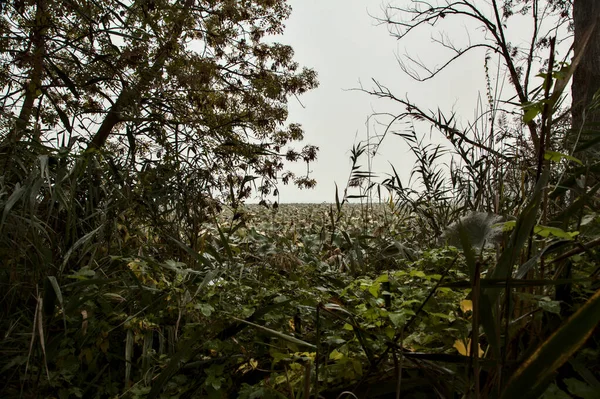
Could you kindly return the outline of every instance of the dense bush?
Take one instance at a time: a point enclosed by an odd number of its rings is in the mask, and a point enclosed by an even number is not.
[[[440,112],[427,114],[377,83],[371,93],[406,108],[387,126],[406,142],[417,160],[408,184],[394,171],[382,181],[362,163],[381,143],[356,144],[351,153],[352,168],[346,188],[325,205],[291,205],[262,201],[261,205],[243,205],[254,184],[260,194],[274,193],[279,179],[307,188],[315,183],[310,177],[282,173],[282,158],[309,163],[316,159],[316,147],[280,154],[284,146],[303,137],[299,125],[279,129],[287,116],[287,98],[317,86],[313,70],[298,70],[290,47],[264,42],[265,34],[280,32],[290,10],[285,1],[207,2],[136,2],[56,2],[38,1],[4,4],[0,83],[3,87],[0,132],[0,332],[0,396],[57,398],[334,397],[494,397],[597,397],[600,392],[597,325],[600,314],[598,254],[599,235],[597,139],[591,134],[576,137],[560,114],[559,101],[582,56],[570,64],[555,62],[555,39],[531,44],[537,55],[550,50],[538,91],[526,86],[510,46],[498,33],[516,8],[530,3],[508,2],[489,26],[519,100],[518,119],[497,115],[499,100],[489,93],[488,126],[462,130]],[[419,26],[439,17],[461,14],[462,8],[416,9]],[[449,140],[449,147],[426,143],[417,123],[428,122]],[[563,22],[570,17],[564,2],[548,2]],[[205,52],[191,51],[187,40],[205,41]],[[409,131],[396,131],[394,123],[409,119]],[[123,42],[112,43],[116,31]],[[459,0],[453,8],[471,4]]]

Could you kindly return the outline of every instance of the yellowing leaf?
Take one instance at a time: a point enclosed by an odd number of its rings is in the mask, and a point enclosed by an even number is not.
[[[109,340],[107,339],[103,339],[99,345],[99,346],[102,352],[106,354],[109,348]]]
[[[468,351],[466,348],[463,340],[456,340],[453,346],[455,348],[456,348],[460,355],[466,356],[468,355]]]
[[[331,360],[339,360],[343,358],[344,356],[345,355],[335,349],[330,353],[329,358]]]
[[[465,313],[473,310],[473,305],[471,300],[462,300],[460,303],[460,307],[463,313]]]
[[[380,283],[373,283],[368,289],[369,292],[376,298],[378,298],[379,297]]]
[[[508,232],[513,230],[515,228],[516,224],[516,220],[509,220],[509,221],[495,225],[493,226],[496,227],[502,227],[502,229],[504,232]]]
[[[456,348],[459,353],[464,356],[470,356],[471,340],[467,340],[466,347],[464,341],[459,339],[459,340],[455,341],[453,347]],[[482,357],[484,355],[484,351],[481,348],[480,344],[478,344],[478,357]]]
[[[418,270],[414,270],[410,272],[410,276],[412,277],[416,277],[425,278],[426,276],[426,274],[422,271]]]

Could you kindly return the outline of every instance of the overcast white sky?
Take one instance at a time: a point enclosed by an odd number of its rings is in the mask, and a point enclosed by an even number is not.
[[[294,99],[290,100],[289,121],[301,123],[305,131],[305,142],[320,147],[318,161],[311,165],[312,175],[319,183],[313,190],[300,190],[292,186],[280,186],[281,202],[333,202],[336,181],[341,190],[345,187],[350,171],[350,150],[354,144],[367,138],[367,119],[374,111],[381,112],[399,110],[396,106],[357,91],[347,91],[362,84],[367,88],[372,87],[371,78],[375,78],[390,87],[400,98],[407,94],[411,100],[431,108],[453,109],[461,114],[472,116],[478,93],[483,86],[483,53],[474,54],[460,62],[460,68],[452,68],[432,81],[425,83],[416,82],[400,71],[395,54],[419,50],[419,57],[435,62],[437,47],[431,43],[431,32],[425,31],[412,37],[411,42],[399,42],[389,34],[386,26],[380,25],[369,15],[382,15],[382,0],[290,0],[293,10],[283,37],[277,40],[293,46],[298,63],[316,69],[321,86],[299,98],[304,107]],[[413,159],[398,137],[388,136],[382,152],[374,162],[374,171],[382,173],[390,172],[389,161],[408,178]],[[301,174],[305,169],[304,164],[291,169]],[[373,122],[370,122],[370,133],[374,132]]]
[[[380,100],[358,91],[347,91],[362,84],[366,88],[372,88],[371,78],[375,78],[389,87],[399,98],[408,95],[410,100],[426,109],[440,109],[445,112],[454,111],[461,117],[463,125],[472,120],[480,93],[485,97],[484,51],[469,52],[458,62],[434,79],[424,83],[414,81],[400,69],[396,56],[407,52],[418,56],[431,66],[439,65],[446,60],[439,46],[432,42],[432,35],[441,30],[436,28],[417,31],[406,40],[400,41],[390,35],[386,26],[377,23],[371,15],[383,16],[382,8],[388,0],[289,0],[293,10],[284,35],[276,40],[293,46],[296,60],[302,65],[314,68],[318,73],[320,87],[299,98],[303,105],[294,99],[290,100],[289,121],[303,124],[306,142],[320,147],[318,161],[311,165],[312,175],[319,184],[314,190],[300,190],[292,186],[280,186],[280,202],[333,202],[336,182],[342,191],[346,184],[350,170],[349,152],[354,144],[367,138],[367,118],[374,112],[400,113],[404,109],[384,100]],[[382,174],[392,171],[388,163],[394,164],[406,184],[414,159],[399,137],[389,135],[373,164],[373,171]],[[459,46],[469,38],[475,41],[481,32],[476,26],[467,26],[447,17],[440,28],[451,36]],[[516,39],[526,41],[531,37],[527,30],[517,26]],[[291,169],[301,174],[306,169],[303,164]],[[374,122],[370,121],[369,128],[370,134],[375,134]],[[395,0],[398,4],[408,0]],[[425,128],[422,134],[429,134]]]

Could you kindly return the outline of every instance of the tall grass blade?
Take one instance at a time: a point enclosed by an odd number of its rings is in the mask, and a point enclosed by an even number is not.
[[[38,295],[38,300],[37,313],[38,311],[37,320],[37,324],[38,332],[40,340],[40,344],[42,351],[45,369],[48,381],[50,381],[49,369],[48,366],[46,349],[45,342],[45,337],[43,323],[43,297]]]
[[[513,267],[520,255],[520,253],[528,239],[533,228],[536,224],[539,209],[545,188],[549,178],[549,169],[545,168],[540,177],[535,187],[530,201],[518,218],[513,232],[507,246],[501,255],[497,265],[493,272],[489,277],[492,279],[506,279],[511,276]],[[503,289],[488,289],[484,291],[493,305]]]
[[[553,377],[554,372],[568,360],[588,339],[600,321],[600,289],[593,296],[535,351],[528,359],[524,361],[511,378],[500,399],[508,399],[520,397],[533,398],[543,393],[549,380]]]
[[[229,240],[224,234],[216,217],[215,216],[214,222],[220,237],[222,245],[224,248],[230,263],[233,264],[234,260],[233,253],[230,246],[229,241]]]
[[[92,239],[101,228],[103,228],[103,225],[100,226],[85,235],[75,242],[67,252],[59,270],[62,274],[73,252],[81,246],[85,244]]]
[[[477,335],[478,337],[478,324],[482,325],[490,346],[495,356],[499,358],[500,352],[500,341],[492,304],[489,299],[481,295],[482,289],[481,280],[478,275],[477,265],[475,255],[469,233],[462,223],[459,221],[458,230],[459,236],[470,275],[469,287],[472,289],[472,297],[473,307],[478,309],[478,319],[477,326],[473,326],[473,337],[472,341],[474,344],[478,342]],[[475,354],[476,350],[470,353]]]
[[[67,328],[66,321],[66,315],[63,296],[59,285],[57,280],[55,276],[48,276],[47,278],[55,294],[59,304],[61,308],[61,312],[63,317],[63,321],[65,330],[65,333]]]
[[[190,256],[198,261],[206,267],[210,269],[214,268],[214,266],[206,257],[199,253],[195,251],[190,247],[184,243],[175,238],[171,236],[167,236],[167,238],[168,238],[174,242],[188,253]]]
[[[133,352],[134,338],[132,329],[128,329],[126,337],[125,354],[126,367],[125,368],[125,387],[129,387],[131,375],[132,362]]]
[[[339,192],[337,184],[335,184],[335,199],[336,207],[338,214],[341,212],[341,208],[342,204],[340,203],[339,196]]]
[[[561,241],[554,242],[550,245],[545,247],[540,251],[536,255],[520,266],[515,274],[515,279],[520,279],[524,278],[527,274],[538,262],[546,252],[550,252],[555,249],[558,244],[563,243],[568,243],[570,240],[559,240]]]
[[[27,374],[33,350],[34,340],[35,342],[36,331],[38,320],[38,318],[40,303],[39,301],[36,301],[36,307],[34,311],[34,318],[32,328],[31,339],[29,345],[29,349],[28,356],[25,369],[25,376],[27,376]]]
[[[2,218],[0,222],[0,232],[3,227],[7,217],[11,210],[18,200],[22,197],[26,190],[26,187],[21,187],[18,183],[13,192],[7,200],[5,204],[3,209]]]
[[[234,317],[232,318],[238,321],[244,323],[261,330],[269,334],[292,343],[309,348],[315,350],[318,348],[316,346],[307,342],[272,329],[238,318]]]

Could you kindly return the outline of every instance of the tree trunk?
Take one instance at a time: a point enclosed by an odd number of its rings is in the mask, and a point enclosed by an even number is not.
[[[25,94],[19,115],[7,138],[8,143],[21,141],[27,131],[30,120],[34,110],[34,100],[41,95],[43,72],[43,64],[46,53],[45,48],[45,38],[49,22],[48,19],[46,0],[37,0],[36,5],[35,24],[30,35],[33,48],[31,66],[28,79],[24,83],[24,90]]]
[[[195,0],[186,0],[181,10],[177,20],[173,23],[173,27],[168,39],[157,52],[152,66],[147,70],[141,73],[138,82],[130,88],[123,88],[121,93],[108,112],[101,125],[89,144],[87,149],[98,149],[102,148],[113,131],[114,126],[122,120],[122,112],[128,107],[134,105],[158,77],[166,62],[174,49],[184,30],[184,21],[188,11],[186,11],[194,5]]]
[[[600,88],[600,0],[574,0],[573,7],[574,33],[574,59],[582,50],[584,53],[581,60],[574,73],[572,84],[572,124],[575,141],[581,130],[584,137],[586,131],[596,133],[600,132],[600,109],[590,110],[586,109],[590,104],[594,95]],[[590,29],[594,29],[585,49],[581,47],[582,39]]]

